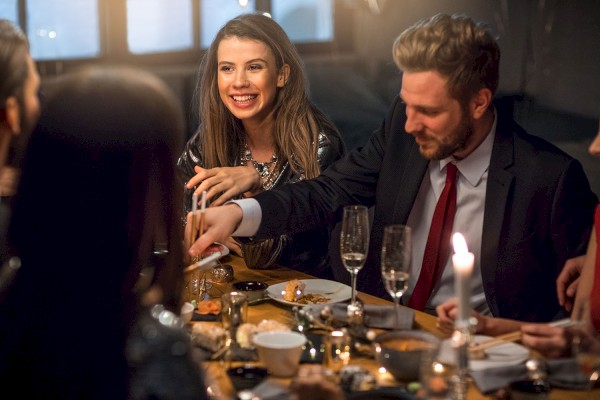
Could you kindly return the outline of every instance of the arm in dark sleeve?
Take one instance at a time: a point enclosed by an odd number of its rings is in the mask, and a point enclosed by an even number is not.
[[[259,194],[255,197],[262,208],[262,222],[256,237],[271,237],[286,233],[290,234],[322,226],[340,219],[342,206],[353,204],[362,204],[369,207],[374,204],[376,187],[388,137],[393,133],[389,133],[392,122],[404,109],[397,98],[380,127],[373,133],[365,146],[352,151],[343,158],[335,162],[318,177]]]
[[[566,260],[580,255],[585,254],[592,227],[594,210],[598,200],[596,195],[592,192],[587,178],[579,161],[573,159],[567,166],[559,181],[552,207],[551,223],[552,227],[552,238],[559,262],[560,269]]]

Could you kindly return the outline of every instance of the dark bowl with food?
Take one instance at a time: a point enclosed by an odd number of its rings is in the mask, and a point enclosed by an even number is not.
[[[429,353],[438,351],[440,344],[440,340],[432,334],[423,331],[410,330],[406,331],[396,331],[386,332],[377,336],[373,341],[373,349],[376,361],[390,373],[397,381],[404,382],[409,382],[419,380],[419,376],[423,355]]]
[[[240,366],[238,367],[234,367],[227,369],[227,374],[232,384],[236,391],[239,391],[253,388],[263,381],[268,376],[268,372],[266,368],[251,366]]]
[[[267,284],[261,281],[241,281],[233,284],[233,287],[236,291],[244,293],[247,297],[249,302],[256,301],[265,298],[266,294]]]

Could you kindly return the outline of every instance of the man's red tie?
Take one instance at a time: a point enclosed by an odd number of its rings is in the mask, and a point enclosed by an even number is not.
[[[456,182],[457,168],[454,164],[450,163],[446,165],[446,179],[444,188],[436,205],[425,249],[421,271],[415,287],[409,301],[408,306],[421,311],[424,309],[435,286],[439,280],[447,260],[449,254],[450,240],[456,208]]]

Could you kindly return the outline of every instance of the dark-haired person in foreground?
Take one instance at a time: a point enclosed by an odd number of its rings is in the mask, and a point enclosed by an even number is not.
[[[11,393],[26,399],[201,399],[207,397],[199,366],[193,358],[189,336],[176,321],[181,307],[182,273],[181,193],[175,164],[178,153],[183,145],[184,121],[178,100],[161,80],[145,71],[104,68],[88,69],[62,77],[47,97],[43,114],[28,143],[9,228],[9,238],[22,264],[12,285],[7,288],[0,308],[0,398]],[[154,254],[157,248],[167,255],[159,258]],[[156,312],[155,306],[165,308],[163,313]]]
[[[21,29],[8,20],[0,19],[0,269],[10,256],[5,236],[10,212],[10,202],[16,190],[18,179],[19,165],[15,165],[26,142],[30,132],[38,119],[40,107],[38,97],[40,79],[35,64],[30,55],[27,38]],[[8,276],[0,272],[0,288],[8,283]]]
[[[358,289],[380,296],[386,295],[380,277],[381,238],[384,226],[391,224],[407,224],[413,228],[413,270],[403,304],[432,313],[436,307],[454,296],[453,271],[448,250],[439,257],[441,267],[439,275],[423,272],[423,259],[431,255],[425,249],[436,204],[444,188],[447,172],[457,169],[456,192],[456,210],[451,231],[462,233],[475,257],[471,302],[474,309],[481,314],[526,321],[550,321],[561,313],[554,283],[566,260],[584,253],[597,200],[579,162],[543,139],[527,134],[511,117],[495,107],[492,100],[498,86],[500,50],[495,38],[485,26],[465,16],[440,14],[421,21],[404,31],[396,40],[393,47],[394,60],[402,72],[402,88],[379,129],[374,132],[365,146],[350,153],[316,178],[208,210],[206,214],[206,230],[189,250],[191,255],[198,254],[213,242],[234,235],[260,238],[310,229],[341,218],[341,207],[351,204],[375,206],[368,260],[359,275]],[[433,289],[424,298],[422,289],[428,285]],[[417,286],[420,300],[413,304]]]

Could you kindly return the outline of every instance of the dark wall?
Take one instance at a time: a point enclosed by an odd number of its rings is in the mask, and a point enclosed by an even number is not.
[[[595,190],[600,194],[600,162],[586,154],[587,143],[597,133],[600,114],[600,24],[600,0],[377,0],[382,10],[381,14],[372,13],[365,0],[336,0],[338,4],[354,10],[337,23],[346,24],[344,32],[352,32],[353,51],[333,46],[330,52],[316,56],[303,54],[310,85],[311,96],[315,103],[329,115],[341,131],[348,147],[353,148],[365,142],[372,131],[378,127],[391,101],[400,89],[400,75],[393,63],[391,53],[392,43],[400,32],[420,19],[441,12],[467,14],[478,20],[487,22],[498,37],[502,52],[500,90],[506,105],[514,109],[516,119],[531,132],[557,143],[578,159],[582,159]],[[192,102],[195,89],[197,64],[166,63],[161,66],[147,67],[164,79],[178,95],[188,115],[188,134],[192,133],[197,126],[196,105]],[[48,76],[43,80],[48,84]]]
[[[500,90],[509,93],[524,93],[533,98],[541,105],[596,119],[600,116],[600,76],[597,72],[600,66],[600,0],[574,0],[570,1],[548,0],[456,0],[452,1],[430,0],[388,0],[383,2],[383,12],[379,15],[374,14],[364,7],[356,7],[354,30],[357,56],[373,74],[392,62],[391,51],[393,40],[404,29],[420,19],[439,13],[464,13],[487,23],[498,36],[502,52]]]

